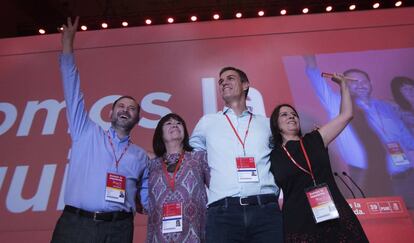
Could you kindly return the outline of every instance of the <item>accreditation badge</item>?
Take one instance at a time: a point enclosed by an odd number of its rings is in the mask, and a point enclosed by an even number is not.
[[[242,183],[247,182],[258,182],[259,180],[258,174],[254,157],[244,156],[238,156],[240,157],[236,157],[236,163],[237,169],[238,181]]]
[[[105,194],[105,200],[108,201],[120,203],[124,203],[125,202],[126,190],[126,177],[118,174],[112,173],[107,173],[106,189]]]
[[[162,229],[162,233],[168,233],[181,232],[183,228],[182,204],[183,203],[168,203],[163,205]]]
[[[410,164],[410,162],[407,157],[403,150],[398,142],[391,142],[386,144],[387,148],[388,151],[391,157],[394,166],[405,166]]]
[[[324,183],[316,186],[305,189],[305,192],[314,217],[315,222],[318,223],[334,219],[339,218],[339,214],[331,195],[327,184]]]

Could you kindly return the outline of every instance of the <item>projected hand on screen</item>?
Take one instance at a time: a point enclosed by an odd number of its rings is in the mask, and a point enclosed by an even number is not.
[[[328,75],[332,81],[340,86],[341,97],[340,100],[340,110],[339,114],[325,125],[320,128],[319,130],[324,142],[326,148],[330,142],[339,135],[339,134],[351,120],[353,115],[351,98],[349,90],[347,83],[347,78],[343,74],[337,73]]]
[[[61,28],[59,28],[59,29],[62,34],[62,52],[65,53],[72,53],[73,51],[73,44],[76,32],[78,27],[79,21],[79,16],[77,16],[72,24],[72,21],[70,17],[67,18],[67,25],[63,24]]]
[[[370,75],[366,71],[352,67],[354,63],[343,63],[337,66],[348,66],[352,68],[344,72],[345,77],[349,78],[346,82],[349,89],[354,107],[354,118],[351,124],[345,128],[336,141],[336,151],[348,165],[349,174],[362,186],[369,196],[398,195],[403,195],[408,203],[407,187],[410,183],[407,179],[412,170],[413,163],[411,154],[414,148],[414,139],[412,135],[396,112],[395,104],[372,96],[375,85],[382,85],[372,80]],[[339,111],[340,96],[328,82],[321,77],[321,72],[318,67],[315,56],[303,56],[306,64],[306,73],[317,96],[331,119],[335,117]],[[414,201],[410,205],[414,205]]]

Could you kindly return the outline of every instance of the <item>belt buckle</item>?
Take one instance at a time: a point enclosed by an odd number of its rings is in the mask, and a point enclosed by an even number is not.
[[[94,212],[93,215],[93,221],[99,222],[100,221],[104,221],[102,219],[98,219],[96,218],[98,213],[101,213],[99,212]]]
[[[250,204],[247,203],[242,203],[242,199],[246,198],[248,197],[239,197],[239,204],[242,206],[246,206]]]

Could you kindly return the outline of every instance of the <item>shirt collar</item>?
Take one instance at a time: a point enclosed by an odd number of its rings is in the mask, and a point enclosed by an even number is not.
[[[355,104],[359,106],[361,108],[366,110],[372,108],[376,107],[378,102],[374,99],[372,97],[369,101],[369,103],[366,103],[359,99],[355,99]]]
[[[119,139],[119,138],[116,133],[116,132],[113,128],[112,126],[111,126],[108,131],[110,132],[108,133],[112,136],[111,137],[113,140],[118,142],[121,143],[128,141],[129,141],[130,137],[130,135],[127,136],[121,139]]]
[[[253,116],[252,108],[249,106],[247,106],[247,109],[241,113],[240,117],[246,116],[252,114]],[[234,109],[229,108],[231,107],[224,106],[223,110],[223,114],[235,114],[233,110]]]

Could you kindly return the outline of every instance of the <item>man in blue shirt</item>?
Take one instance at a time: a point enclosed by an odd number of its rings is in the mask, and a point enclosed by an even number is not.
[[[141,202],[146,209],[147,203],[147,156],[144,150],[133,143],[130,138],[130,131],[138,123],[140,107],[131,96],[122,96],[114,102],[110,112],[111,126],[107,132],[90,119],[86,111],[83,95],[80,89],[80,83],[79,74],[75,64],[73,53],[73,44],[79,20],[77,17],[74,23],[68,18],[67,25],[63,25],[62,34],[62,53],[60,57],[60,65],[63,83],[64,93],[67,109],[67,116],[72,144],[69,166],[65,191],[65,208],[57,223],[52,238],[52,242],[132,242],[134,229],[133,222],[135,211],[135,203],[137,192],[137,184],[141,184]]]
[[[207,151],[211,179],[208,191],[208,205],[206,231],[206,238],[208,243],[219,242],[282,242],[282,227],[281,214],[278,204],[279,189],[274,182],[274,178],[270,171],[269,155],[271,151],[269,144],[269,139],[271,135],[269,119],[260,115],[252,113],[247,107],[246,102],[249,85],[249,80],[244,72],[234,67],[227,67],[220,70],[219,91],[225,104],[224,110],[214,114],[208,114],[202,117],[196,126],[191,136],[190,143],[195,149]]]
[[[412,188],[414,181],[413,171],[414,161],[414,138],[397,113],[393,103],[372,97],[372,84],[368,73],[358,69],[351,69],[344,72],[345,76],[352,78],[348,83],[355,107],[353,120],[336,139],[337,148],[340,155],[349,166],[349,171],[352,177],[365,189],[368,196],[375,196],[396,195],[403,196],[409,209],[414,207],[414,194]],[[306,73],[321,103],[327,111],[330,118],[336,116],[339,112],[340,95],[329,87],[321,76],[321,72],[317,66],[316,57],[312,55],[303,57],[306,63]]]

